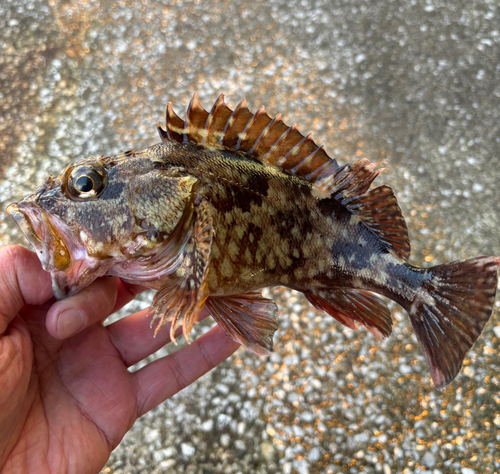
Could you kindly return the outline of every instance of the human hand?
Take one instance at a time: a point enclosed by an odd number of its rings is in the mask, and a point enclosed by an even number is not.
[[[64,472],[93,473],[99,471],[136,419],[188,385],[230,356],[239,346],[228,338],[218,326],[183,349],[147,365],[132,374],[127,368],[148,356],[170,341],[168,326],[154,338],[145,309],[105,327],[102,323],[105,318],[134,298],[143,289],[127,284],[116,278],[101,278],[77,295],[55,302],[52,296],[50,275],[43,271],[36,254],[19,246],[2,246],[0,250],[0,472]]]

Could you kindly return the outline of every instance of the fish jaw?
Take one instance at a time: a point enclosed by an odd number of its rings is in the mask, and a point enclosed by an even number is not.
[[[89,256],[85,246],[73,233],[66,224],[29,200],[11,204],[6,208],[7,212],[15,221],[36,252],[44,270],[51,273],[53,293],[58,300],[75,294],[88,286],[97,278],[104,275],[114,262],[110,260],[104,260]]]

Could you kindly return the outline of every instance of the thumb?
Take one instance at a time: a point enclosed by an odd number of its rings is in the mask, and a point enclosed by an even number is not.
[[[43,270],[36,254],[20,246],[14,245],[7,245],[5,246],[0,246],[0,336],[5,333],[11,321],[25,304],[37,305],[42,304],[52,297],[51,280],[50,275]]]

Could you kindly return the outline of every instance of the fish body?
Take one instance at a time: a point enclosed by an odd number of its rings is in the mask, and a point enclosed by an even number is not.
[[[391,187],[370,187],[380,172],[366,158],[342,167],[309,137],[301,135],[295,127],[287,127],[278,116],[272,120],[262,108],[253,115],[242,101],[234,111],[225,106],[222,95],[209,113],[202,108],[195,94],[184,122],[167,106],[167,129],[158,128],[162,142],[145,149],[127,152],[111,157],[88,158],[68,166],[58,178],[49,178],[35,192],[7,209],[38,253],[45,270],[51,272],[55,297],[61,298],[76,293],[100,276],[111,275],[158,290],[150,310],[159,327],[170,321],[172,340],[181,325],[186,339],[204,304],[227,335],[258,354],[266,354],[273,349],[272,337],[277,327],[276,305],[257,291],[265,287],[282,285],[301,291],[318,310],[323,310],[351,329],[363,325],[378,338],[389,337],[393,326],[390,313],[379,294],[398,302],[408,313],[437,387],[442,388],[452,381],[461,368],[463,359],[493,312],[500,258],[487,256],[421,270],[406,263],[410,250],[406,225]]]

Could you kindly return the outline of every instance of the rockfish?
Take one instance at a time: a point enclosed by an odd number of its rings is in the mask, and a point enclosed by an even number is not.
[[[33,193],[7,209],[38,254],[44,269],[52,274],[54,296],[59,299],[77,293],[102,275],[110,275],[157,290],[150,311],[159,322],[156,331],[168,321],[173,341],[180,325],[186,340],[204,305],[229,337],[258,354],[268,354],[273,348],[273,335],[277,328],[277,306],[257,291],[265,287],[283,285],[303,293],[310,303],[350,328],[363,325],[378,338],[387,338],[392,330],[391,314],[380,294],[394,301],[406,309],[437,388],[442,389],[456,377],[465,356],[491,316],[496,292],[500,257],[480,257],[423,269],[407,264],[410,248],[406,224],[391,187],[370,187],[381,171],[364,158],[341,167],[313,139],[284,124],[279,114],[272,119],[262,106],[256,113],[250,112],[244,99],[233,111],[225,105],[222,94],[208,113],[194,94],[183,122],[168,103],[165,130],[158,126],[161,144],[108,157],[90,157],[69,165],[57,178],[50,177]]]

